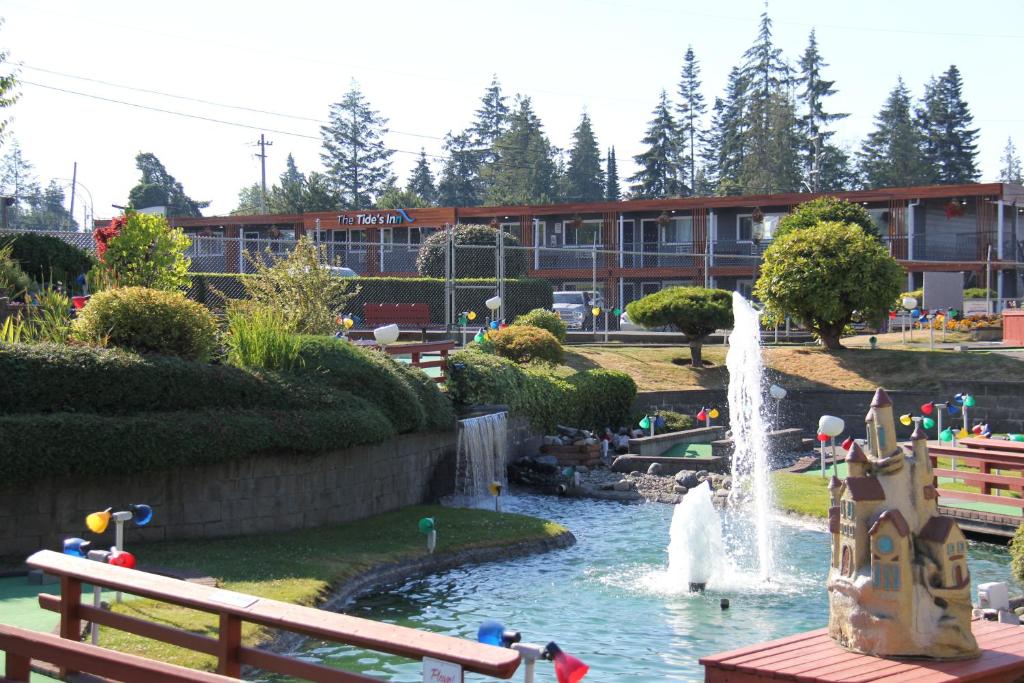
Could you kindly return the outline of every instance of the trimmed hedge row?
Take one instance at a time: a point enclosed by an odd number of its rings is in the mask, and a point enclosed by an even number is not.
[[[0,415],[0,443],[4,444],[5,457],[0,460],[0,483],[18,483],[53,477],[135,475],[143,472],[222,462],[256,456],[265,452],[307,454],[332,451],[363,444],[377,443],[396,434],[390,422],[375,406],[353,395],[346,394],[344,412],[325,410],[248,410],[185,412],[162,412],[128,416],[64,413],[21,415]]]
[[[20,265],[24,272],[40,284],[63,282],[69,291],[79,289],[76,282],[77,276],[88,272],[95,263],[94,258],[88,253],[56,237],[27,232],[0,237],[0,246],[13,243],[12,256]]]
[[[616,428],[630,422],[632,405],[637,390],[633,379],[623,372],[600,369],[589,370],[564,378],[556,376],[539,368],[523,368],[509,360],[471,349],[454,353],[450,356],[448,390],[455,401],[462,404],[489,403],[508,404],[513,412],[527,418],[534,427],[549,431],[559,424],[595,429]]]
[[[364,303],[427,303],[430,309],[431,324],[444,324],[444,279],[433,278],[359,277],[346,279],[358,287],[358,292],[348,301],[344,313],[362,319]],[[509,321],[536,308],[551,309],[553,305],[553,285],[547,280],[531,278],[506,280],[506,297],[505,316]],[[245,274],[217,274],[193,273],[188,296],[212,308],[222,307],[223,303],[217,293],[232,298],[245,298],[243,280],[254,276]],[[458,311],[475,310],[481,317],[488,312],[483,302],[494,294],[491,289],[457,289],[455,306]],[[494,279],[459,279],[459,285],[494,285]]]

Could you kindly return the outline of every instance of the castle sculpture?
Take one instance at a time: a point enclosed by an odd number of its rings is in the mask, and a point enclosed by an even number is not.
[[[846,453],[848,475],[842,482],[833,475],[830,485],[829,527],[833,544],[828,583],[830,604],[829,635],[841,645],[853,651],[871,655],[955,659],[977,657],[980,653],[971,630],[970,576],[967,565],[967,543],[955,520],[940,516],[925,432],[917,421],[909,449],[898,444],[892,402],[884,390],[877,389],[866,418],[867,439],[864,446],[855,441]]]

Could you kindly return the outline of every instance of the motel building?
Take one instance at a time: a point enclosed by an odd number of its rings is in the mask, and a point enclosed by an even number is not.
[[[306,234],[325,247],[332,262],[366,276],[416,276],[416,255],[420,245],[432,233],[458,223],[498,226],[515,236],[527,253],[528,276],[549,279],[557,290],[591,290],[594,280],[607,305],[623,305],[668,286],[698,285],[750,293],[763,254],[780,219],[797,205],[819,195],[793,194],[680,198],[548,205],[319,212],[291,215],[230,216],[170,219],[190,235],[232,239],[196,239],[192,249],[193,270],[209,272],[245,272],[249,265],[239,254],[286,250],[291,241]],[[876,221],[889,251],[907,272],[907,290],[921,288],[925,271],[963,272],[965,286],[991,286],[999,299],[1024,297],[1024,186],[989,183],[838,192],[831,196],[862,204]]]

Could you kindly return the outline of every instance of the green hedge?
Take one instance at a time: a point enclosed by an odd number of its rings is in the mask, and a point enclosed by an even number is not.
[[[362,319],[364,303],[425,303],[430,307],[431,324],[444,324],[444,279],[432,278],[359,277],[350,279],[358,286],[358,293],[349,300],[344,313]],[[553,305],[553,285],[547,280],[531,278],[506,280],[505,315],[509,321],[536,308],[551,309]],[[223,304],[218,292],[230,298],[242,298],[246,295],[240,281],[253,275],[193,273],[188,296],[212,308],[221,308]],[[488,312],[483,302],[495,293],[489,289],[457,289],[455,304],[457,311],[476,310],[479,322]],[[457,282],[462,285],[494,285],[494,279],[461,279]]]
[[[632,378],[621,372],[601,369],[589,370],[564,378],[554,375],[540,367],[523,368],[511,361],[476,350],[467,350],[452,354],[449,364],[448,391],[455,401],[463,404],[486,403],[508,404],[513,413],[526,417],[535,428],[550,431],[558,424],[594,429],[617,428],[630,422],[632,405],[637,388]]]
[[[12,244],[12,256],[20,265],[23,271],[40,284],[63,282],[69,291],[78,291],[76,280],[79,275],[86,273],[93,267],[95,261],[89,253],[53,236],[27,233],[0,237],[0,246]]]
[[[66,413],[19,415],[0,415],[0,443],[4,444],[5,457],[0,460],[0,483],[22,483],[45,478],[114,475],[135,475],[145,472],[236,460],[266,452],[306,454],[331,451],[364,444],[378,443],[395,434],[388,418],[368,402],[350,394],[345,397],[346,412],[319,410],[224,410],[197,412],[169,412],[124,416]]]

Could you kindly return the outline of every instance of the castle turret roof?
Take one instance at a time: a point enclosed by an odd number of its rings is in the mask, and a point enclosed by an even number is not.
[[[939,543],[945,543],[951,531],[956,525],[955,519],[941,516],[933,516],[922,528],[918,535],[923,540]]]
[[[871,408],[888,407],[892,406],[892,402],[888,395],[883,388],[879,387],[876,391],[871,404]]]
[[[831,490],[837,489],[841,487],[841,483],[839,479],[833,474],[830,480],[828,488]]]
[[[877,478],[868,476],[852,477],[846,477],[845,482],[853,500],[858,501],[885,500],[885,493],[882,486]]]
[[[891,521],[894,525],[901,536],[907,536],[909,532],[909,526],[902,514],[898,509],[887,509],[876,520],[869,530],[869,535],[873,535],[880,530],[882,523],[886,521]]]
[[[848,463],[854,462],[855,463],[865,463],[869,462],[867,457],[860,445],[855,441],[847,452],[846,461]]]

